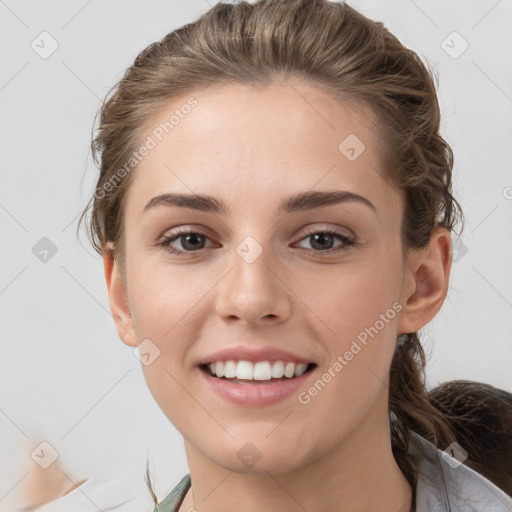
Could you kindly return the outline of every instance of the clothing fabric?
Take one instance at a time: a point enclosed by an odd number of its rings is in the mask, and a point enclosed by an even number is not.
[[[419,458],[419,471],[416,492],[416,512],[512,512],[512,498],[490,481],[464,464],[460,464],[457,460],[439,449],[430,442],[412,431],[408,449],[408,453],[415,455]],[[191,484],[190,474],[187,474],[161,503],[152,512],[177,512]]]
[[[454,458],[437,448],[432,443],[415,433],[412,433],[408,452],[420,456],[420,464],[416,494],[416,512],[512,512],[512,498],[490,481],[466,465],[460,463]]]

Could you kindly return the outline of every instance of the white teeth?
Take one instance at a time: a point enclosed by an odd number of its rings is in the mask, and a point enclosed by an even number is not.
[[[294,377],[295,368],[296,364],[292,362],[288,362],[285,367],[284,374],[285,377],[290,378]]]
[[[253,374],[254,374],[253,364],[248,361],[242,360],[238,362],[236,370],[236,379],[254,380]]]
[[[304,363],[300,363],[296,365],[294,374],[296,378],[297,377],[301,375],[305,372],[307,368],[307,364]]]
[[[252,380],[267,381],[273,379],[279,379],[283,377],[290,378],[297,377],[305,373],[308,365],[305,363],[300,363],[277,361],[273,363],[266,361],[260,361],[255,363],[245,360],[236,361],[234,360],[218,361],[208,364],[209,368],[213,375],[229,379]]]
[[[235,378],[236,376],[236,371],[237,365],[235,361],[233,360],[229,360],[225,362],[224,375],[227,378]]]
[[[220,377],[224,376],[224,363],[220,361],[219,361],[217,362],[216,363],[216,370],[215,372],[218,377]]]
[[[261,362],[257,362],[254,366],[254,380],[270,380],[271,378],[271,366],[269,362],[263,361]]]
[[[284,375],[284,363],[281,361],[275,361],[272,367],[272,372],[271,376],[274,378],[282,378]]]

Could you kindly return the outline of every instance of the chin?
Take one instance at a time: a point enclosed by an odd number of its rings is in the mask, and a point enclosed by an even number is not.
[[[266,478],[269,474],[274,475],[289,473],[298,469],[302,466],[300,460],[289,461],[284,453],[283,455],[268,457],[263,457],[255,462],[251,463],[242,462],[238,459],[237,454],[234,454],[232,458],[214,461],[218,465],[231,472],[242,475],[262,476]]]
[[[288,437],[289,443],[283,443],[280,439],[270,440],[263,435],[257,438],[253,437],[254,441],[250,441],[251,436],[246,435],[243,442],[232,440],[226,444],[216,446],[212,454],[211,459],[215,464],[224,468],[229,471],[239,474],[261,475],[289,473],[309,463],[307,454],[300,453],[299,449],[304,445],[299,441],[294,441]]]

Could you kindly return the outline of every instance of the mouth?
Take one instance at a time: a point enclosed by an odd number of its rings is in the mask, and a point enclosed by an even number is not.
[[[244,360],[227,360],[225,361],[216,361],[209,363],[199,365],[200,369],[211,377],[237,384],[270,384],[282,381],[290,381],[312,371],[317,365],[314,363],[298,363],[280,360],[272,361],[259,361],[255,362]]]

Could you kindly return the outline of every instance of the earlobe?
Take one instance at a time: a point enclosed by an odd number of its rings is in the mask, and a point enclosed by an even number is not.
[[[117,332],[121,340],[128,346],[136,347],[137,345],[132,316],[129,306],[126,287],[110,247],[106,247],[102,255],[104,268],[104,272],[107,288],[110,307],[113,319],[114,319]]]
[[[450,233],[447,229],[437,225],[432,231],[428,246],[415,252],[406,265],[406,276],[402,293],[402,309],[397,332],[404,333],[415,332],[423,327],[437,314],[445,300],[448,288],[452,259],[452,246]]]

